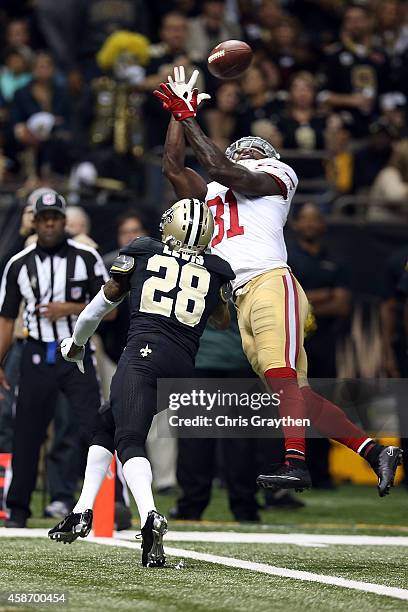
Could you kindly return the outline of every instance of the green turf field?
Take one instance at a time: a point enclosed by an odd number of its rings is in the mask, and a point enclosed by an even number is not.
[[[352,606],[361,610],[408,610],[408,600],[320,583],[297,580],[185,557],[181,554],[168,557],[168,568],[148,570],[140,566],[140,550],[129,533],[130,549],[79,541],[68,547],[42,538],[9,538],[4,531],[0,541],[0,591],[67,592],[68,606],[35,607],[34,609],[174,611],[219,611],[321,610],[346,610]],[[302,498],[308,505],[302,510],[263,511],[261,525],[239,525],[232,521],[224,491],[216,489],[203,523],[171,522],[170,530],[275,533],[288,534],[299,533],[392,536],[408,536],[407,491],[401,487],[394,490],[388,498],[379,499],[374,488],[343,486],[334,491],[314,491],[303,494]],[[408,546],[332,545],[306,547],[290,544],[255,544],[183,541],[180,533],[181,540],[168,542],[170,549],[180,549],[263,564],[390,587],[408,590]],[[29,523],[33,527],[48,527],[54,522],[40,517],[41,505],[38,494],[33,503],[34,516]],[[158,498],[158,505],[165,513],[174,503],[174,496]],[[182,557],[185,564],[180,570],[175,567]],[[3,604],[0,610],[17,609]]]
[[[187,523],[188,528],[209,529],[223,529],[226,523],[232,523],[237,530],[266,530],[290,532],[295,527],[303,531],[336,532],[385,534],[390,535],[408,533],[408,490],[401,486],[393,489],[391,495],[382,499],[379,498],[375,487],[343,485],[332,491],[313,490],[302,494],[298,497],[306,503],[305,508],[299,510],[277,509],[261,511],[262,527],[258,525],[238,525],[229,510],[227,497],[224,490],[214,487],[211,502],[204,515],[202,523]],[[30,527],[51,527],[56,521],[41,518],[41,496],[36,494],[32,503],[33,517],[29,522]],[[157,508],[165,515],[175,504],[176,495],[156,497]],[[172,529],[185,529],[185,524],[181,522],[173,522]],[[136,509],[133,507],[134,527],[138,526]],[[262,503],[261,491],[258,495],[258,501]]]
[[[151,610],[204,611],[293,610],[344,610],[355,605],[361,610],[397,610],[408,609],[408,603],[387,597],[357,592],[343,588],[297,581],[278,577],[261,575],[249,571],[225,567],[194,560],[187,560],[183,569],[174,569],[178,560],[171,558],[168,567],[162,570],[147,570],[140,567],[140,552],[79,542],[66,547],[45,540],[21,539],[2,539],[0,556],[2,569],[0,580],[1,590],[67,592],[70,610]],[[303,549],[295,546],[272,547],[268,545],[206,545],[194,544],[194,549],[229,556],[277,563],[281,566],[299,568],[394,586],[407,586],[407,564],[405,551],[365,547],[360,549],[336,547]],[[193,544],[189,543],[183,547],[192,548]]]

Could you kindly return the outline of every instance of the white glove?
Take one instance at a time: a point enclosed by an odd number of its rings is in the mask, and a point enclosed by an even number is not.
[[[69,337],[64,339],[61,343],[61,353],[63,357],[67,362],[71,362],[76,363],[81,373],[84,373],[84,366],[83,361],[85,354],[85,346],[80,347],[81,349],[75,357],[68,357],[68,353],[74,343],[73,337]]]
[[[174,67],[174,81],[171,75],[168,76],[168,85],[177,96],[184,99],[188,105],[191,101],[195,84],[199,75],[199,71],[195,69],[187,84],[185,81],[185,70],[183,65],[178,67]],[[197,97],[197,106],[204,100],[212,98],[208,93],[199,93]]]

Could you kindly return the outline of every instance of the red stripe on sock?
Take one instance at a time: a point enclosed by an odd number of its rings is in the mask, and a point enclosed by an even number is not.
[[[279,409],[280,418],[289,417],[293,419],[304,419],[306,414],[306,407],[297,382],[297,376],[296,371],[292,368],[289,367],[285,368],[275,368],[267,370],[264,374],[266,382],[273,393],[279,393],[281,398]],[[288,425],[283,427],[285,439],[285,450],[289,449],[305,453],[305,427],[302,425]]]

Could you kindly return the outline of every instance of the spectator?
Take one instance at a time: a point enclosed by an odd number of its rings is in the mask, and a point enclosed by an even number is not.
[[[147,68],[147,77],[145,85],[146,89],[150,91],[159,85],[161,81],[166,79],[173,66],[190,60],[187,49],[188,27],[188,22],[184,15],[175,12],[171,12],[163,17],[160,29],[160,41],[157,45],[153,45],[150,50],[150,61]]]
[[[297,19],[302,25],[304,33],[308,40],[314,48],[319,49],[324,46],[333,43],[336,39],[341,22],[345,2],[342,0],[292,0],[288,5],[288,9]]]
[[[5,43],[7,47],[18,48],[22,49],[23,48],[29,49],[31,46],[31,39],[30,32],[27,21],[20,19],[14,19],[8,23],[6,28],[5,39]]]
[[[81,104],[79,133],[82,140],[82,157],[92,162],[96,169],[96,174],[105,178],[113,178],[138,191],[142,189],[143,169],[139,160],[144,152],[145,144],[145,131],[142,113],[142,107],[145,96],[138,90],[145,79],[145,65],[148,61],[149,41],[142,35],[129,32],[119,31],[109,36],[97,55],[97,62],[104,74],[92,80],[84,92]]]
[[[398,0],[382,0],[376,3],[375,12],[375,32],[378,45],[382,47],[388,54],[391,58],[404,52],[408,47],[408,29],[402,18],[402,3]]]
[[[284,90],[288,88],[292,75],[300,70],[310,70],[314,68],[312,55],[302,34],[301,29],[297,21],[292,18],[287,17],[278,21],[273,29],[270,43],[265,48],[267,55],[279,67],[281,85]]]
[[[278,114],[282,108],[282,103],[274,93],[270,92],[266,86],[266,77],[264,72],[258,65],[252,65],[241,79],[241,90],[245,101],[242,108],[237,117],[237,125],[233,138],[234,140],[245,136],[252,135],[259,136],[269,141],[275,146],[279,147],[281,143],[280,137],[274,125],[278,118]]]
[[[129,322],[129,308],[128,301],[124,300],[117,309],[117,315],[114,321],[107,323],[102,323],[99,328],[99,333],[103,341],[105,352],[112,361],[117,364],[124,348],[126,345]],[[107,270],[109,270],[115,258],[117,257],[119,249],[125,246],[138,237],[147,235],[147,231],[141,218],[137,212],[131,211],[121,214],[117,221],[117,246],[118,248],[104,256],[104,263]],[[110,377],[114,374],[111,371]]]
[[[210,52],[220,41],[233,39],[238,40],[241,38],[241,31],[238,25],[230,22],[226,19],[225,12],[225,0],[204,0],[202,3],[202,11],[199,16],[189,20],[189,32],[186,47],[189,57],[195,62],[205,62]]]
[[[382,117],[384,123],[388,126],[393,139],[395,140],[405,138],[408,136],[407,125],[407,98],[402,92],[391,92],[381,96],[380,101],[381,119]]]
[[[333,185],[338,193],[350,193],[353,187],[354,171],[354,157],[352,148],[351,127],[353,124],[352,116],[347,112],[329,114],[326,126],[326,147],[329,157],[326,163],[326,177]]]
[[[389,162],[380,172],[375,180],[370,193],[370,206],[368,212],[368,217],[373,220],[386,221],[399,221],[407,219],[408,207],[408,139],[404,139],[396,144]]]
[[[347,110],[354,116],[354,136],[365,136],[377,110],[377,96],[390,90],[390,68],[387,56],[383,48],[374,45],[372,22],[367,6],[361,5],[352,5],[346,8],[344,15],[340,40],[331,47],[327,54],[324,67],[325,77],[325,91],[320,94],[320,100],[326,102],[331,109]]]
[[[54,172],[64,173],[70,168],[69,142],[70,136],[70,100],[67,91],[55,82],[55,65],[50,55],[44,52],[39,52],[35,58],[32,73],[33,79],[30,84],[16,92],[11,107],[11,120],[13,127],[15,139],[20,148],[31,147],[36,153],[36,171],[40,176],[44,171],[44,166],[50,166]]]
[[[83,208],[79,206],[68,206],[66,210],[66,231],[70,236],[74,237],[76,241],[89,246],[93,248],[97,248],[97,244],[90,238],[89,234],[91,225],[89,216]]]
[[[279,0],[261,0],[257,7],[248,14],[248,21],[244,29],[249,43],[255,51],[271,44],[273,30],[280,21],[284,18],[285,14],[280,4]]]
[[[97,77],[100,73],[95,60],[96,54],[110,35],[120,30],[137,32],[148,34],[148,12],[144,0],[78,0],[74,20],[75,48],[76,52],[73,60],[76,65],[75,73],[80,73],[87,83],[93,78]]]
[[[238,83],[231,81],[222,84],[216,92],[216,105],[213,109],[209,109],[205,114],[209,138],[214,142],[223,150],[230,144],[233,139],[232,136],[237,129],[237,114],[240,98],[240,89]]]
[[[326,226],[322,215],[317,206],[311,203],[307,203],[299,210],[293,225],[296,233],[296,241],[288,247],[288,262],[294,274],[304,288],[316,320],[316,330],[305,339],[305,347],[308,358],[308,375],[313,386],[312,378],[336,378],[336,343],[339,326],[350,313],[351,298],[349,273],[344,264],[331,254],[323,242]],[[314,487],[326,488],[331,486],[328,462],[329,442],[324,438],[307,439],[308,446],[307,457]]]
[[[287,149],[296,149],[306,154],[315,151],[322,152],[325,148],[325,141],[327,117],[322,113],[317,111],[316,104],[316,83],[312,74],[307,72],[300,72],[295,75],[291,81],[287,103],[277,123],[277,127],[282,135],[283,147]],[[302,158],[291,162],[286,155],[285,160],[289,165],[295,165],[298,174],[303,178],[322,178],[324,174],[323,160]]]
[[[27,85],[31,80],[31,73],[29,69],[29,63],[27,60],[26,54],[19,48],[9,48],[4,55],[4,64],[0,70],[0,94],[5,101],[10,102],[13,98],[16,91],[17,90]]]
[[[397,130],[393,128],[389,121],[384,117],[372,123],[369,127],[369,136],[364,145],[353,153],[353,191],[359,193],[367,193],[367,190],[371,188],[379,172],[385,167],[389,160],[392,150],[392,144],[396,134]]]
[[[187,49],[188,21],[182,14],[171,12],[164,16],[160,30],[160,43],[151,47],[151,58],[146,70],[147,75],[142,88],[150,93],[155,88],[171,74],[173,66],[182,64],[186,69],[187,76],[190,76],[195,67],[190,60]],[[146,123],[146,146],[149,150],[163,145],[163,136],[166,132],[168,120],[167,114],[152,96],[148,94],[144,108]],[[203,80],[196,85],[203,90]]]

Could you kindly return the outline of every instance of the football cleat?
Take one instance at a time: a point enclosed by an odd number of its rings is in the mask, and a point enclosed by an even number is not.
[[[145,524],[141,530],[142,542],[142,565],[145,567],[164,567],[166,559],[163,546],[163,537],[167,531],[167,520],[165,517],[154,510],[151,510],[148,514]]]
[[[93,512],[90,508],[81,513],[69,513],[64,519],[48,532],[48,536],[50,539],[65,543],[71,543],[79,537],[84,538],[88,536],[92,528]]]
[[[311,488],[312,484],[311,478],[308,470],[306,466],[296,467],[286,464],[279,464],[276,469],[272,470],[270,474],[262,474],[258,476],[256,481],[258,485],[263,488],[270,488],[275,490],[280,489],[295,489],[296,492],[301,492],[305,489]]]
[[[399,447],[393,446],[388,446],[383,449],[379,455],[376,463],[372,467],[378,477],[378,485],[377,485],[379,496],[382,497],[390,493],[390,489],[394,484],[394,480],[397,467],[401,464],[403,451]]]

